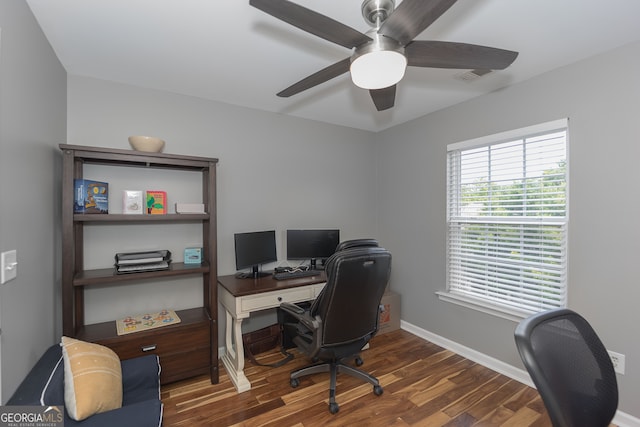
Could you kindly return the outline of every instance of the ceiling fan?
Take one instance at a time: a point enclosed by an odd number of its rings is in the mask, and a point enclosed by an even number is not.
[[[403,78],[406,66],[482,70],[500,70],[509,66],[518,57],[518,52],[470,44],[453,42],[412,40],[453,5],[458,0],[403,0],[396,9],[394,0],[364,0],[361,7],[363,17],[372,28],[365,34],[330,18],[287,0],[249,0],[251,5],[283,21],[324,39],[353,50],[352,55],[305,78],[278,93],[279,97],[289,97],[350,71],[354,84],[368,90],[378,111],[382,111],[394,107],[397,83]]]

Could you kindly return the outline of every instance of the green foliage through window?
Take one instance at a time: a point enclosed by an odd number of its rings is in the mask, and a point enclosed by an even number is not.
[[[484,300],[494,305],[512,307],[528,313],[565,305],[566,293],[567,176],[566,142],[567,136],[566,129],[554,129],[547,132],[476,147],[450,150],[448,157],[448,291]]]

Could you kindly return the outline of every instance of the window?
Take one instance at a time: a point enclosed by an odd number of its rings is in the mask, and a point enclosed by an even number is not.
[[[438,293],[441,298],[514,319],[551,308],[566,306],[567,290],[567,231],[568,225],[567,202],[567,120],[560,120],[505,133],[449,145],[447,171],[448,275],[447,292]]]

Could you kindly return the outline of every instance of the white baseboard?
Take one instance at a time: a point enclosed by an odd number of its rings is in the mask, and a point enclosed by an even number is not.
[[[535,387],[528,373],[524,370],[513,366],[443,337],[432,333],[409,323],[401,319],[400,327],[404,330],[462,356],[506,376],[531,387]],[[620,427],[640,427],[640,419],[618,410],[612,422]]]

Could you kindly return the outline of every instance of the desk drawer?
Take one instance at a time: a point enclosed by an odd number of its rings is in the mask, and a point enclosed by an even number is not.
[[[315,293],[313,287],[309,286],[300,287],[258,294],[242,297],[241,304],[241,310],[244,312],[250,312],[277,307],[283,302],[288,302],[292,303],[311,300],[315,298]]]

